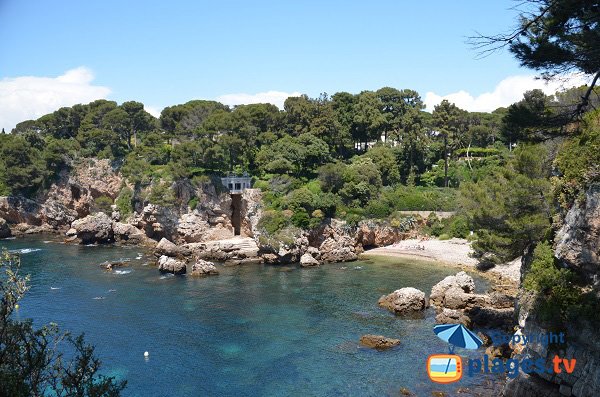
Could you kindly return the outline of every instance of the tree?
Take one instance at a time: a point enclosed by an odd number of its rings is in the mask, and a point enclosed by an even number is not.
[[[3,165],[4,171],[3,179],[7,187],[11,190],[13,194],[32,194],[42,185],[47,171],[39,149],[33,148],[22,136],[12,136],[7,141],[3,142],[0,148],[0,165]]]
[[[436,105],[433,111],[433,124],[443,141],[444,175],[444,186],[448,188],[448,166],[449,158],[454,150],[460,146],[461,140],[468,129],[468,125],[466,117],[467,115],[465,111],[460,109],[455,105],[444,99],[440,104]]]
[[[61,397],[71,396],[118,397],[126,385],[126,381],[117,382],[113,377],[106,377],[98,374],[101,367],[100,361],[94,354],[94,348],[85,343],[83,335],[73,338],[70,334],[61,332],[55,324],[45,325],[38,329],[34,328],[31,320],[17,322],[12,315],[18,302],[24,295],[28,289],[27,285],[29,278],[20,276],[20,258],[2,251],[0,260],[0,395],[16,397],[51,395]],[[68,361],[63,352],[58,350],[66,341],[70,344],[72,359]]]
[[[521,255],[528,246],[543,240],[552,225],[551,185],[548,180],[550,169],[545,148],[541,146],[519,145],[515,151],[511,160],[506,167],[499,167],[476,183],[464,183],[461,190],[462,205],[472,221],[478,237],[477,241],[473,243],[474,255],[484,261],[496,263],[509,261]],[[490,259],[485,257],[487,253],[493,254]]]
[[[543,77],[548,79],[571,72],[580,72],[594,76],[587,90],[582,96],[573,116],[580,116],[588,107],[591,92],[600,78],[600,5],[597,1],[581,0],[526,0],[521,3],[518,27],[509,33],[489,36],[479,34],[471,39],[471,43],[484,54],[506,47],[510,50],[523,66],[541,71]]]
[[[377,167],[381,175],[382,183],[383,185],[390,186],[400,182],[400,176],[399,169],[393,149],[388,145],[378,143],[362,156],[370,158]]]
[[[130,149],[131,145],[131,139],[133,138],[134,147],[137,145],[137,133],[147,133],[156,129],[156,119],[150,114],[144,110],[144,106],[141,102],[130,101],[122,103],[121,107],[129,116],[127,140],[127,144]]]
[[[380,139],[382,133],[385,129],[386,123],[386,119],[380,109],[380,102],[376,94],[371,91],[363,91],[358,96],[358,98],[353,107],[353,136],[356,142],[364,143],[364,149],[366,152],[369,141],[376,141]]]
[[[556,127],[554,121],[554,116],[550,106],[552,98],[546,95],[539,89],[529,91],[525,92],[522,100],[509,106],[506,114],[502,120],[502,134],[505,141],[507,141],[510,150],[516,141],[539,142],[546,139],[556,132]]]

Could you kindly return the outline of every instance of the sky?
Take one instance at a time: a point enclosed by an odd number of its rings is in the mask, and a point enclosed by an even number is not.
[[[491,111],[519,100],[527,89],[540,88],[552,94],[559,85],[547,86],[534,78],[535,72],[521,67],[508,51],[501,51],[482,59],[466,42],[468,37],[478,32],[491,34],[505,32],[515,26],[517,11],[510,9],[517,3],[509,0],[470,0],[452,1],[442,0],[312,1],[210,1],[198,0],[144,1],[0,0],[0,127],[10,131],[18,121],[37,118],[62,107],[104,98],[120,102],[135,100],[144,103],[148,111],[158,117],[162,108],[196,99],[215,99],[229,105],[269,102],[281,107],[286,97],[301,94],[315,97],[324,92],[331,94],[342,91],[357,93],[386,86],[414,89],[420,93],[429,111],[445,97],[469,111]],[[584,82],[577,79],[561,84],[566,87]]]

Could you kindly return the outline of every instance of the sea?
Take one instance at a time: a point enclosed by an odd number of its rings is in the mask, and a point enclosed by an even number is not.
[[[76,335],[83,332],[102,362],[102,374],[128,381],[124,396],[396,396],[407,390],[418,396],[429,396],[437,390],[451,396],[487,382],[484,375],[470,377],[466,375],[458,382],[448,385],[434,383],[428,377],[426,364],[429,354],[448,354],[448,345],[433,333],[435,312],[428,308],[423,318],[400,318],[376,305],[380,297],[402,287],[415,287],[428,293],[433,285],[458,270],[440,265],[390,258],[385,258],[326,264],[316,268],[301,268],[297,265],[246,265],[229,267],[217,263],[220,275],[202,278],[159,273],[152,253],[138,247],[70,245],[55,236],[37,236],[0,240],[0,247],[21,254],[22,274],[30,274],[30,288],[15,315],[17,320],[32,319],[36,327],[52,322]],[[401,345],[386,351],[377,351],[359,346],[359,338],[365,334],[375,334],[401,339]],[[107,261],[126,261],[126,266],[107,271],[100,265]],[[488,287],[485,280],[475,276],[476,289],[481,292]],[[483,353],[456,349],[455,354],[479,356]]]

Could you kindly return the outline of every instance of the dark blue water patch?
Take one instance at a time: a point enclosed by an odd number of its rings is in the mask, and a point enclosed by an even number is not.
[[[87,341],[95,345],[107,374],[129,380],[125,396],[351,396],[397,395],[403,386],[419,395],[429,395],[433,389],[453,393],[458,386],[468,386],[482,381],[483,377],[464,378],[458,384],[446,386],[434,384],[428,379],[425,364],[429,354],[447,353],[448,346],[433,334],[434,314],[430,309],[424,319],[401,319],[377,306],[378,297],[401,287],[413,286],[428,293],[433,285],[456,269],[390,259],[327,265],[311,269],[256,265],[220,268],[220,276],[203,278],[161,275],[153,264],[151,255],[136,247],[97,246],[91,247],[45,242],[43,237],[0,241],[0,246],[13,250],[22,250],[23,271],[31,274],[31,289],[21,303],[17,318],[32,318],[37,325],[53,322],[74,333],[85,332]],[[367,332],[401,339],[401,345],[388,351],[380,352],[358,347],[359,337]],[[104,261],[129,259],[129,266],[108,273],[99,266]],[[478,290],[486,287],[484,280],[476,279]]]

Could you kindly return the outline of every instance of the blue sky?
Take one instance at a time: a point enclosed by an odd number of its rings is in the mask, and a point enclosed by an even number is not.
[[[482,94],[492,93],[503,80],[511,76],[532,75],[532,71],[522,69],[507,51],[476,60],[476,52],[465,43],[466,37],[477,31],[492,33],[502,32],[514,26],[516,14],[513,1],[386,1],[169,1],[84,1],[0,0],[0,110],[0,127],[14,123],[14,119],[99,95],[117,101],[140,100],[156,113],[166,106],[194,99],[220,99],[231,104],[273,98],[274,102],[281,102],[283,93],[305,93],[313,97],[322,92],[348,91],[353,93],[385,86],[416,89],[424,97],[430,92],[429,102],[450,94],[465,93],[473,99]],[[27,113],[19,101],[28,104]]]

